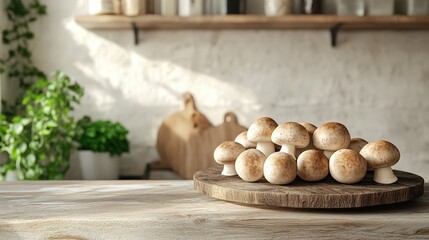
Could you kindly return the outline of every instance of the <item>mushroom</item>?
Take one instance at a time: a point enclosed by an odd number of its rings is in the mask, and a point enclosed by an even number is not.
[[[263,168],[266,157],[262,152],[256,149],[248,149],[241,153],[237,158],[235,164],[235,168],[239,177],[245,181],[250,182],[255,182],[259,180],[263,177]]]
[[[297,173],[300,178],[306,181],[319,181],[325,178],[329,173],[329,161],[327,157],[321,152],[316,150],[306,150],[299,155],[297,161]]]
[[[278,125],[274,120],[268,117],[263,117],[254,121],[250,126],[248,130],[247,137],[249,141],[257,143],[256,144],[256,149],[260,150],[261,152],[265,154],[265,156],[269,156],[271,153],[275,152],[274,144],[271,141],[271,135],[272,133]]]
[[[240,144],[233,141],[227,141],[222,143],[215,149],[214,154],[214,158],[216,162],[224,166],[223,171],[220,173],[225,176],[232,176],[237,175],[235,168],[235,162],[239,154],[246,150],[245,149],[241,144]]]
[[[245,132],[242,132],[238,135],[237,136],[234,141],[243,145],[246,150],[248,149],[255,148],[256,148],[256,144],[252,142],[250,142],[247,138],[247,131],[243,131]]]
[[[335,122],[329,122],[319,126],[313,133],[313,143],[315,147],[319,149],[324,150],[324,155],[330,158],[332,154],[336,151],[340,149],[344,149],[348,147],[350,142],[350,135],[347,129],[343,124]]]
[[[350,184],[356,183],[362,180],[365,176],[367,169],[367,162],[358,152],[348,149],[342,149],[335,152],[331,157],[329,161],[329,168],[331,176],[337,181],[341,183]]]
[[[310,142],[309,142],[308,146],[307,146],[303,148],[298,148],[296,151],[296,157],[297,157],[303,152],[310,149],[315,150],[320,150],[316,148],[313,143],[313,135],[314,131],[318,128],[316,126],[310,123],[298,123],[300,124],[306,129],[309,134],[310,138]]]
[[[270,155],[265,161],[263,169],[264,176],[268,182],[279,185],[286,184],[293,182],[296,177],[297,173],[297,166],[295,158],[291,155],[287,153],[281,152],[277,152]]]
[[[395,165],[399,161],[400,157],[400,153],[397,147],[393,144],[387,141],[381,140],[371,142],[366,145],[361,149],[360,154],[365,158],[368,163],[369,167],[374,169],[374,176],[373,180],[378,183],[385,184],[390,184],[395,183],[398,179],[393,172],[391,166]]]
[[[295,153],[296,148],[302,148],[307,147],[310,141],[310,137],[308,131],[303,126],[298,123],[294,122],[285,122],[277,127],[272,133],[271,138],[272,142],[282,146],[279,152],[284,152],[290,154],[296,160]]]
[[[350,141],[348,148],[349,149],[353,150],[357,152],[361,152],[359,151],[367,144],[369,143],[365,140],[361,138],[352,138]]]

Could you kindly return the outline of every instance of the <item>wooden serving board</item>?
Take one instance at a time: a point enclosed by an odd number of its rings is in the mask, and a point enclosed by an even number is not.
[[[194,174],[194,188],[199,192],[217,199],[247,204],[265,205],[281,207],[302,208],[355,208],[389,204],[408,201],[419,197],[423,194],[424,188],[424,179],[417,175],[402,171],[394,171],[399,180],[396,183],[388,185],[378,184],[372,181],[373,173],[369,171],[361,182],[351,185],[343,184],[336,182],[333,178],[329,176],[321,182],[306,182],[298,178],[292,183],[288,185],[273,185],[263,179],[255,183],[249,183],[244,181],[237,176],[227,177],[220,174],[222,168],[219,166],[205,169]]]

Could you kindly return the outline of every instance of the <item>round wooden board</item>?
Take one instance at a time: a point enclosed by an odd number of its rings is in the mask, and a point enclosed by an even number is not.
[[[351,208],[364,207],[395,203],[408,201],[419,197],[423,194],[424,188],[424,179],[417,175],[402,171],[394,171],[399,180],[396,183],[388,185],[378,184],[372,181],[373,173],[369,171],[362,181],[356,184],[350,185],[338,183],[330,176],[319,182],[307,182],[297,178],[293,183],[286,185],[273,185],[269,183],[264,179],[254,183],[249,183],[242,180],[237,176],[227,177],[220,174],[222,167],[212,167],[198,172],[194,174],[194,187],[197,191],[214,198],[229,201],[248,204],[265,205],[281,207],[302,208]]]

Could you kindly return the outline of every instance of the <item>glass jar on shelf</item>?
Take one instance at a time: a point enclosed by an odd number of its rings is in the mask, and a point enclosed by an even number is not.
[[[429,11],[429,0],[407,0],[406,5],[406,11],[407,15],[411,16],[415,16],[428,15]]]

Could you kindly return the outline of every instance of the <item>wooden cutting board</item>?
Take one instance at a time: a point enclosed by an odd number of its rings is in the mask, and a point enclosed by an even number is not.
[[[160,155],[162,165],[170,167],[177,173],[182,173],[186,171],[186,164],[185,159],[189,154],[187,151],[187,145],[190,139],[193,136],[204,130],[213,126],[209,120],[198,110],[193,96],[189,93],[183,93],[183,102],[184,108],[180,111],[174,113],[165,119],[159,129],[157,139],[157,148]]]
[[[291,184],[279,186],[270,184],[264,179],[254,183],[249,183],[242,180],[237,176],[227,177],[220,174],[222,167],[212,167],[195,173],[194,178],[194,188],[199,192],[217,199],[247,204],[265,205],[281,207],[302,208],[352,208],[374,206],[408,201],[419,197],[423,195],[424,187],[424,181],[422,177],[414,174],[402,171],[394,171],[399,180],[396,183],[388,185],[378,184],[372,181],[373,173],[369,171],[361,183],[351,185],[341,184],[337,182],[329,176],[321,182],[316,182],[312,183],[297,179]]]

